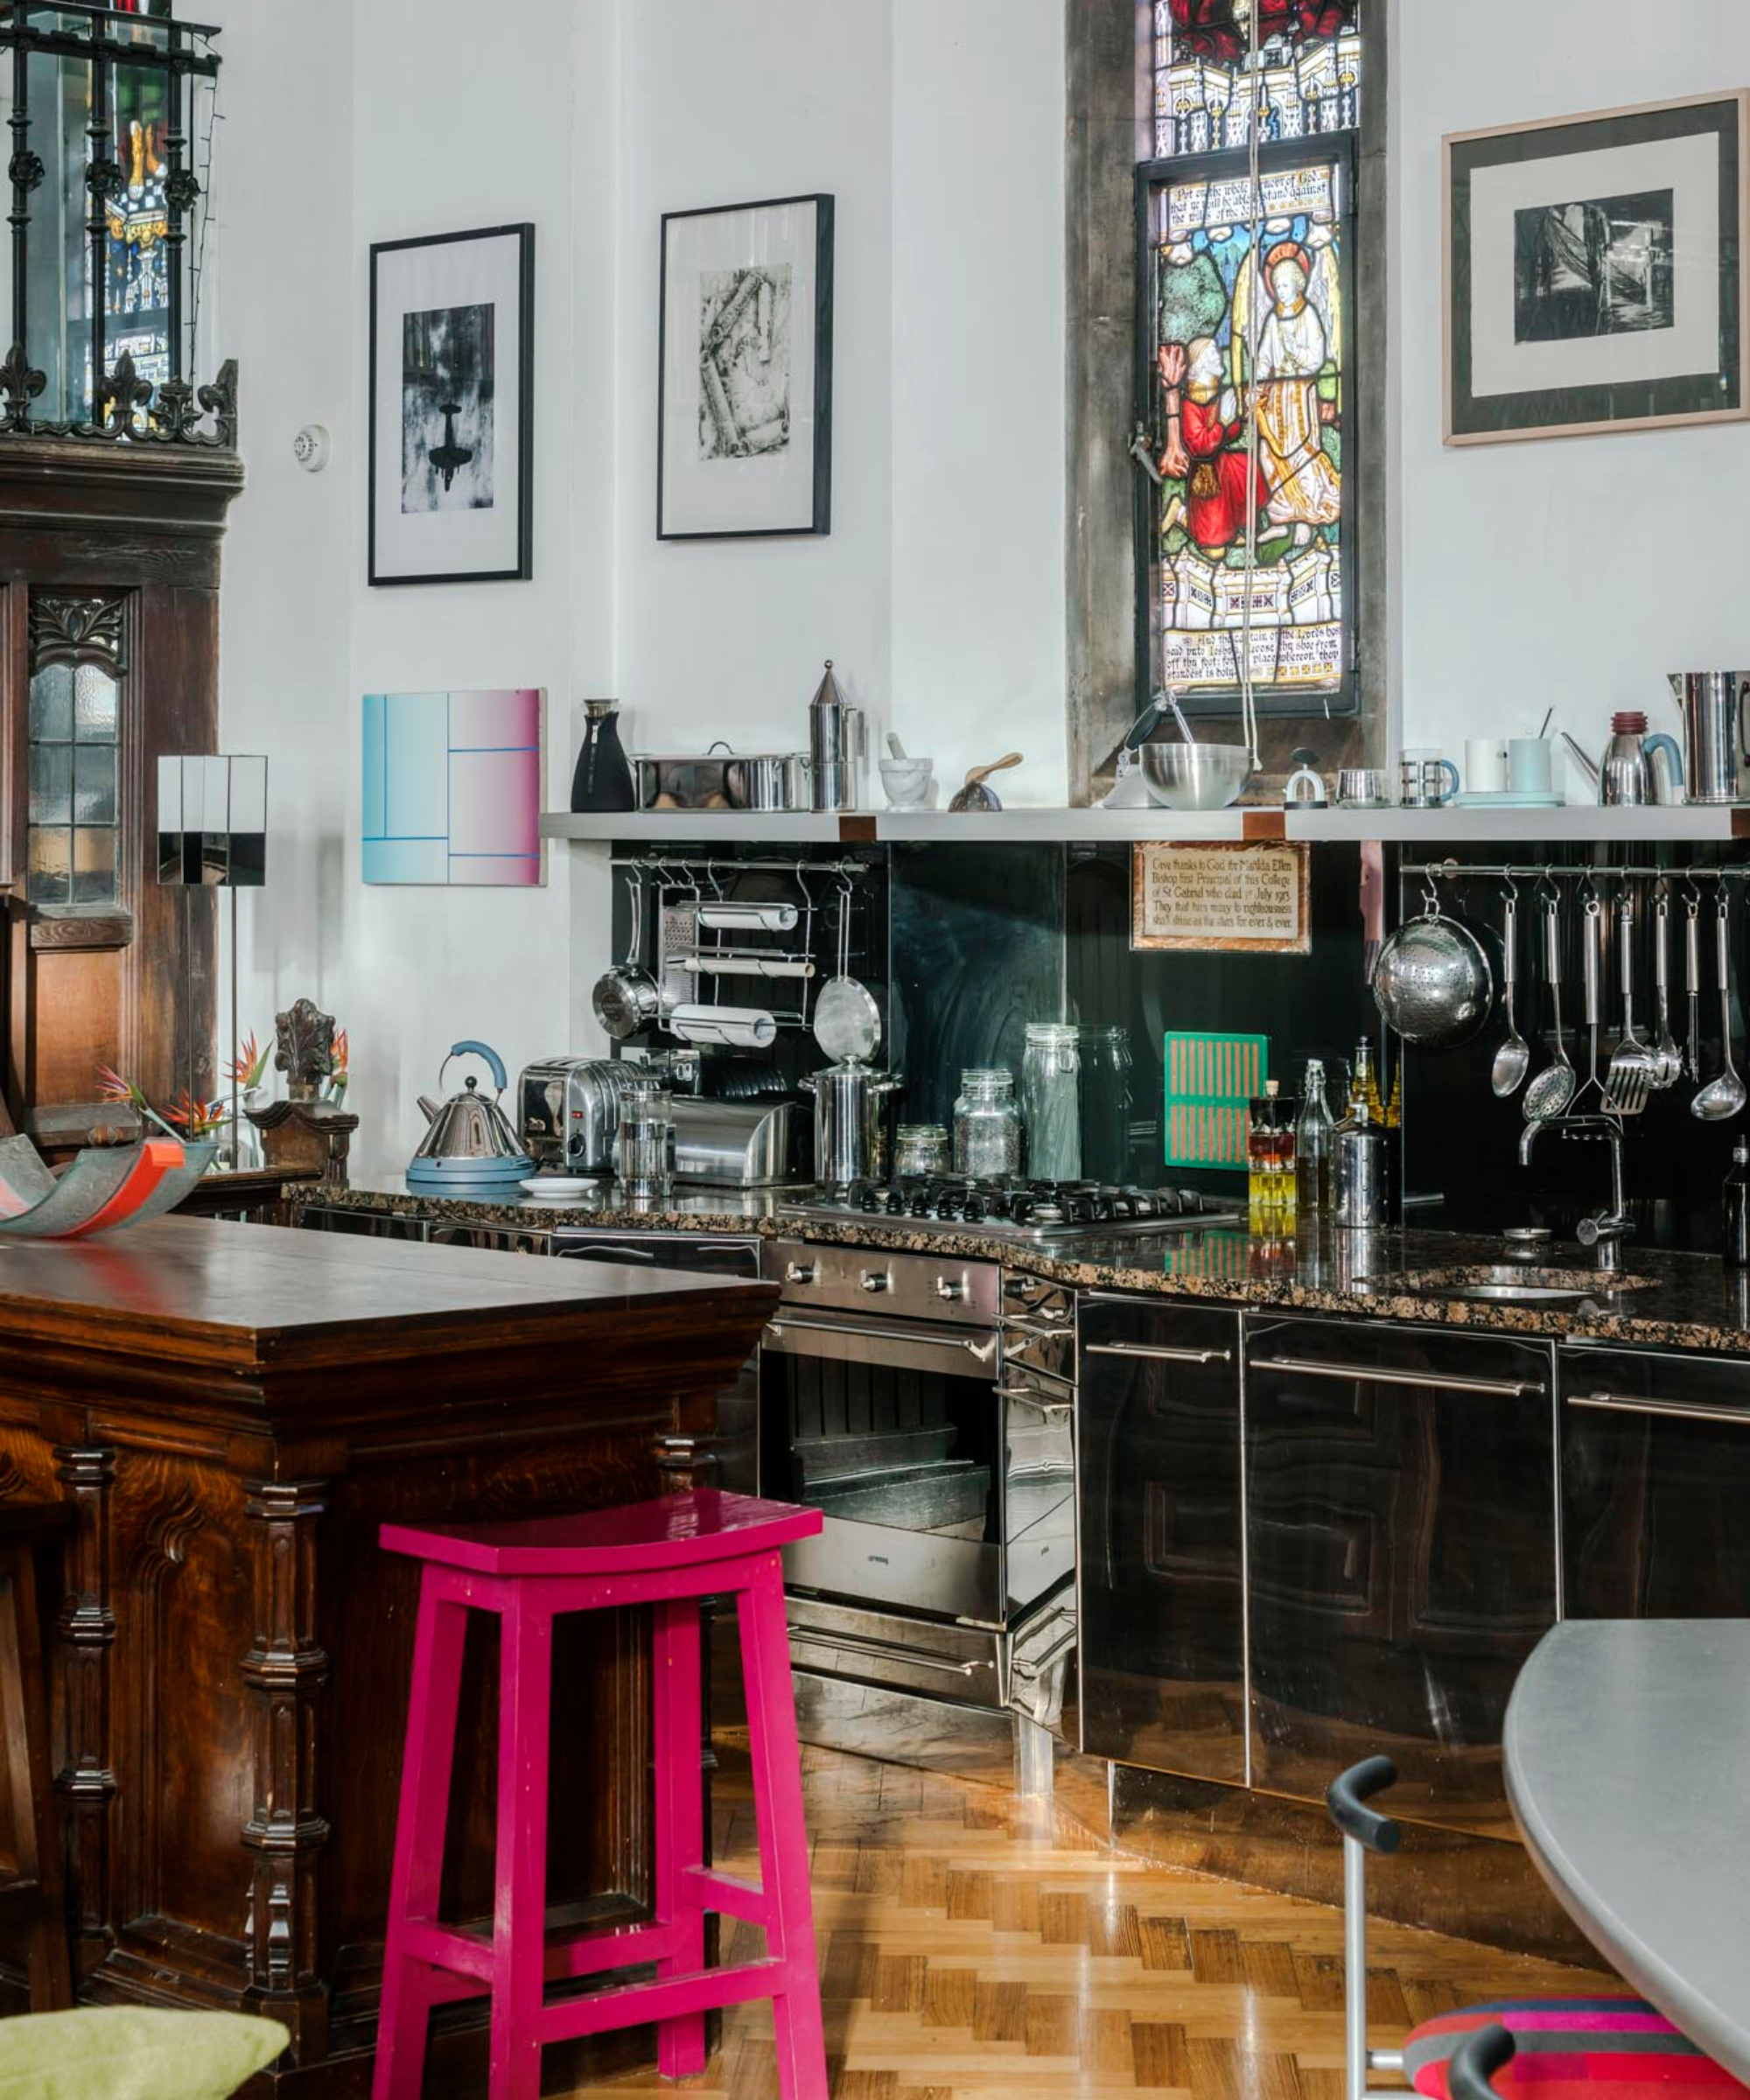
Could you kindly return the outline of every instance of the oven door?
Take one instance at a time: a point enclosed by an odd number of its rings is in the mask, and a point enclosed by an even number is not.
[[[998,1351],[994,1331],[922,1320],[882,1320],[850,1312],[784,1306],[766,1326],[761,1361],[761,1488],[764,1494],[818,1506],[826,1518],[821,1535],[785,1549],[786,1577],[793,1590],[997,1628],[1005,1624],[1002,1418],[996,1388]]]

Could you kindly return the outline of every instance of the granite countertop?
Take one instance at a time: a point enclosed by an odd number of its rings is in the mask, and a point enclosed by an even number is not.
[[[1262,1239],[1237,1228],[1211,1228],[1158,1239],[1120,1233],[1081,1235],[1072,1249],[1021,1244],[969,1230],[920,1229],[902,1220],[799,1216],[791,1208],[807,1192],[697,1190],[628,1208],[605,1185],[602,1203],[543,1204],[534,1196],[484,1202],[432,1197],[393,1180],[370,1189],[301,1184],[286,1190],[296,1203],[537,1231],[584,1224],[631,1229],[805,1236],[818,1242],[991,1261],[1073,1287],[1368,1319],[1382,1318],[1490,1333],[1728,1354],[1750,1354],[1750,1271],[1730,1270],[1715,1259],[1627,1246],[1622,1278],[1599,1275],[1580,1249],[1557,1244],[1532,1264],[1510,1263],[1498,1238],[1420,1230],[1366,1235],[1312,1228],[1291,1240]],[[1583,1298],[1534,1305],[1457,1299],[1417,1290],[1405,1280],[1435,1274],[1450,1282],[1480,1278],[1487,1270],[1531,1266],[1575,1273],[1588,1292]]]

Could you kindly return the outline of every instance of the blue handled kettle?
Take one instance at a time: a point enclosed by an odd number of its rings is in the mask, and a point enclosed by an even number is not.
[[[462,1090],[438,1102],[421,1096],[417,1102],[429,1124],[427,1133],[410,1163],[405,1178],[410,1188],[472,1195],[513,1189],[535,1171],[535,1164],[508,1123],[500,1101],[507,1084],[507,1070],[497,1053],[486,1043],[469,1039],[453,1044],[439,1071],[440,1092],[450,1061],[468,1055],[485,1060],[492,1077],[493,1094],[483,1094],[475,1074],[467,1074]]]

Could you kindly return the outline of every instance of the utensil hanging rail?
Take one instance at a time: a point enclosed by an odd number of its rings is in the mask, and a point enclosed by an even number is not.
[[[1683,864],[1606,864],[1567,865],[1545,863],[1475,864],[1450,860],[1435,863],[1404,863],[1397,870],[1402,879],[1539,881],[1544,879],[1585,881],[1641,879],[1692,882],[1750,880],[1750,863],[1716,866]]]
[[[613,869],[633,869],[652,873],[679,869],[689,872],[736,874],[754,872],[785,873],[798,878],[836,877],[861,878],[872,872],[870,863],[852,860],[816,861],[789,858],[738,858],[671,853],[665,855],[615,855],[610,863]]]

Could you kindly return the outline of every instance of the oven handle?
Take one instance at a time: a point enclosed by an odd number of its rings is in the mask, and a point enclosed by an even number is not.
[[[1012,1662],[1012,1675],[1027,1681],[1035,1680],[1075,1645],[1078,1636],[1077,1628],[1072,1623],[1041,1656],[1016,1659]]]
[[[901,1644],[862,1635],[821,1633],[790,1621],[786,1628],[791,1639],[808,1644],[901,1661],[912,1666],[967,1677],[995,1667],[990,1661],[977,1659],[962,1662],[934,1656]]]
[[[1133,1358],[1206,1366],[1214,1362],[1232,1362],[1233,1352],[1228,1349],[1203,1349],[1177,1348],[1121,1342],[1107,1344],[1088,1344],[1085,1353],[1091,1355]]]
[[[651,1250],[607,1242],[590,1242],[564,1246],[556,1250],[560,1258],[654,1264],[656,1260],[656,1255]]]
[[[1548,1389],[1544,1382],[1487,1380],[1454,1375],[1443,1376],[1379,1368],[1324,1363],[1292,1358],[1250,1358],[1249,1370],[1275,1371],[1302,1376],[1347,1382],[1379,1383],[1424,1390],[1454,1392],[1489,1397],[1518,1398],[1544,1395]]]
[[[767,1322],[765,1333],[777,1336],[789,1333],[835,1334],[878,1342],[883,1331],[878,1327],[816,1320],[799,1320],[780,1317]],[[962,1348],[981,1363],[990,1363],[998,1350],[998,1340],[995,1335],[980,1343],[963,1337],[951,1337],[933,1334],[918,1339],[932,1346]]]
[[[1567,1395],[1566,1404],[1576,1409],[1727,1424],[1750,1425],[1750,1411],[1742,1409],[1709,1408],[1651,1398],[1637,1399],[1599,1391],[1587,1395]]]
[[[1047,1422],[1063,1418],[1074,1418],[1074,1402],[1054,1399],[1035,1390],[1006,1383],[998,1389],[1003,1398],[1018,1403],[1037,1413]]]

